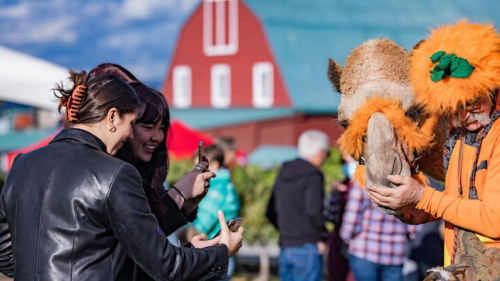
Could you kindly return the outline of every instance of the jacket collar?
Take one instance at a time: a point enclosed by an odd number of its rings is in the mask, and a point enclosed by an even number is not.
[[[60,132],[50,143],[54,143],[60,141],[68,140],[72,140],[89,146],[97,150],[101,150],[106,152],[106,147],[104,143],[97,137],[89,132],[81,129],[69,128],[71,129],[66,129]]]

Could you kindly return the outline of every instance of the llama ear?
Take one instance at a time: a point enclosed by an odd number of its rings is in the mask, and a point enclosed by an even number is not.
[[[330,81],[333,85],[335,90],[340,93],[341,93],[340,86],[340,80],[343,68],[336,61],[332,59],[329,59],[328,73],[328,77]]]
[[[459,272],[456,271],[459,271],[463,269],[469,268],[469,266],[465,264],[454,264],[444,268],[444,269],[450,272],[455,275]]]
[[[423,43],[427,41],[424,39],[421,40],[413,46],[413,47],[409,54],[410,58],[413,54],[413,51],[417,50],[420,46]]]

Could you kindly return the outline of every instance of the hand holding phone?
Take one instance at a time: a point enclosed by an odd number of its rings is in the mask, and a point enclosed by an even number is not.
[[[232,232],[236,232],[238,231],[238,227],[241,226],[242,222],[242,220],[241,218],[233,217],[234,218],[230,218],[227,222],[227,225],[230,231]],[[221,230],[220,230],[211,238],[213,239],[217,237],[221,234]]]
[[[218,244],[223,244],[227,246],[229,257],[234,256],[242,246],[242,243],[244,231],[243,227],[239,225],[241,225],[241,219],[233,218],[226,222],[223,212],[219,210],[218,213],[219,224],[221,225],[221,230],[222,230],[220,235],[217,239],[219,240]],[[231,225],[232,231],[229,228],[227,224]],[[234,233],[232,230],[236,230]]]

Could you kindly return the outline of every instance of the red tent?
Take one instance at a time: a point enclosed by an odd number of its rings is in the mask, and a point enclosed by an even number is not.
[[[15,158],[18,154],[24,154],[44,146],[48,145],[51,140],[63,129],[61,128],[57,130],[52,134],[48,136],[43,139],[36,142],[30,145],[11,152],[7,153],[7,171],[10,171],[13,162]]]
[[[214,143],[214,138],[202,132],[195,129],[189,127],[181,121],[176,119],[172,121],[170,130],[167,136],[167,145],[170,157],[177,159],[182,158],[190,158],[197,150],[199,141],[203,141],[205,147]]]

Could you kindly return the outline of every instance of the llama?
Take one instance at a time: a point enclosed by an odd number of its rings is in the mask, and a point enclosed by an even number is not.
[[[422,107],[417,104],[409,79],[408,52],[389,39],[374,39],[366,42],[354,49],[347,58],[344,68],[330,58],[328,76],[334,87],[341,95],[341,102],[338,109],[338,123],[346,128],[339,141],[342,152],[349,154],[360,162],[355,177],[362,186],[374,184],[395,187],[393,183],[388,181],[387,175],[395,174],[413,176],[422,182],[424,179],[418,171],[418,165],[427,174],[438,180],[443,180],[445,176],[442,156],[448,132],[448,121],[446,117],[425,115]],[[402,209],[396,210],[380,207],[383,212],[394,215],[402,213]]]

